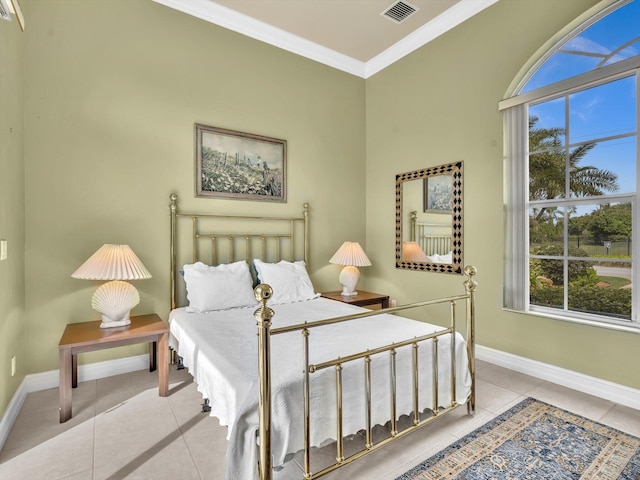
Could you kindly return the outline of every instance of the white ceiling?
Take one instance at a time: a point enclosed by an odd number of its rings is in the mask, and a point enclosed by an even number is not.
[[[396,0],[216,0],[153,0],[159,3],[218,25],[355,75],[366,78],[374,74],[493,4],[499,0],[401,0],[419,9],[400,24],[380,15],[394,4]]]

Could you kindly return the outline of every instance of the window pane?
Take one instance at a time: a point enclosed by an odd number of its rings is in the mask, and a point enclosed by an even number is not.
[[[571,175],[571,196],[578,197],[594,196],[612,193],[636,193],[636,136],[589,144],[572,150],[571,157],[573,168]]]
[[[530,287],[530,304],[540,306],[563,309],[564,299],[563,274],[564,270],[564,261],[559,259],[558,260],[546,259],[530,259],[529,269]]]
[[[529,201],[565,198],[566,194],[566,156],[564,148],[557,150],[534,154],[529,156]]]
[[[568,301],[569,310],[587,313],[611,316],[620,319],[631,319],[632,292],[631,287],[631,263],[594,262],[584,261],[568,261],[569,280]]]
[[[635,76],[631,76],[570,95],[569,138],[569,143],[573,144],[581,142],[633,132],[636,130],[636,115],[634,106],[636,99]]]
[[[565,144],[565,97],[560,98],[535,105],[529,106],[529,151],[532,153],[542,150],[555,149]]]
[[[563,45],[558,46],[557,50],[545,61],[522,88],[521,93],[535,89],[611,64],[633,57],[638,55],[639,50],[633,40],[640,37],[640,2],[633,1],[617,9],[585,29],[578,29],[575,35]]]
[[[546,207],[542,208],[531,208],[529,211],[529,229],[530,255],[543,255],[560,256],[564,255],[564,232],[563,209],[556,207]]]
[[[568,231],[569,229],[569,257],[606,257],[622,259],[632,259],[632,208],[630,203],[613,203],[609,204],[579,206],[570,209]]]

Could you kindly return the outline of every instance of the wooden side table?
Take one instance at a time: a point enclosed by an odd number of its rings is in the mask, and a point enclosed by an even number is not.
[[[67,324],[59,344],[59,369],[60,373],[59,398],[60,423],[66,422],[72,415],[72,388],[77,387],[77,354],[87,352],[140,343],[149,342],[150,346],[150,371],[156,370],[156,353],[158,357],[157,365],[159,382],[159,395],[163,397],[168,395],[168,328],[157,314],[131,316],[131,325],[102,329],[100,327],[101,321],[96,321]]]
[[[351,296],[342,296],[340,291],[325,292],[321,293],[322,297],[358,306],[367,307],[377,305],[381,306],[377,308],[389,308],[389,296],[365,291],[358,290],[357,295]]]

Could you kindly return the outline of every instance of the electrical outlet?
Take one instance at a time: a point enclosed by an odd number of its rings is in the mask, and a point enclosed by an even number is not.
[[[397,300],[395,299],[390,299],[390,307],[392,308],[397,306]]]
[[[11,376],[15,376],[17,370],[16,367],[16,356],[13,356],[11,360]]]
[[[6,260],[7,258],[7,240],[5,239],[0,239],[0,260]]]

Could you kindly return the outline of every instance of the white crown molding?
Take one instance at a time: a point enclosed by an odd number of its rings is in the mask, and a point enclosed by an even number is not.
[[[435,39],[500,0],[462,0],[432,20],[367,62],[365,66],[365,78],[370,77],[414,51]]]
[[[290,33],[218,4],[210,0],[152,0],[155,2],[277,47],[365,79],[378,72],[476,14],[500,0],[462,0],[427,24],[367,62],[363,62]]]
[[[355,59],[255,19],[208,0],[152,0],[155,2],[247,36],[346,72],[364,78],[365,66],[364,62]]]

